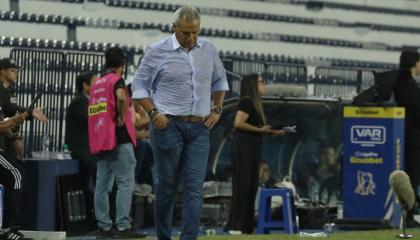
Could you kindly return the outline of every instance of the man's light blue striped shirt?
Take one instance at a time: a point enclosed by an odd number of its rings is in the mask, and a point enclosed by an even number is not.
[[[211,94],[215,91],[224,91],[228,90],[228,86],[225,70],[214,45],[206,39],[199,38],[195,47],[191,51],[181,48],[174,34],[152,45],[143,58],[140,65],[135,74],[132,85],[133,95],[133,99],[138,99],[151,97],[155,106],[161,113],[175,115],[188,115],[205,116],[209,114],[211,107]]]

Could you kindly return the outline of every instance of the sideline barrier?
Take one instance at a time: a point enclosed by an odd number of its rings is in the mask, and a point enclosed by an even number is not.
[[[344,125],[343,134],[344,153],[343,162],[343,215],[344,219],[385,219],[390,220],[391,224],[396,227],[399,226],[402,218],[401,209],[396,202],[396,198],[388,181],[390,174],[395,170],[404,169],[404,129],[405,109],[398,107],[352,107],[348,106],[344,108],[344,116],[343,121]]]

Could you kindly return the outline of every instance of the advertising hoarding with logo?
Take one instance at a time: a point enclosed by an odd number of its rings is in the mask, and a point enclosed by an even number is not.
[[[395,203],[395,198],[392,194],[388,179],[392,171],[399,169],[403,169],[404,147],[404,121],[405,113],[404,108],[394,107],[360,107],[346,106],[344,110],[343,142],[344,146],[343,161],[343,217],[346,219],[389,219],[400,218],[400,213],[396,211],[398,206]]]

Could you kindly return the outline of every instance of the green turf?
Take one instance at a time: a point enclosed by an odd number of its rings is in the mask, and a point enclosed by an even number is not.
[[[373,240],[382,240],[397,239],[394,237],[402,231],[396,230],[382,230],[380,231],[358,231],[340,232],[336,232],[332,234],[327,238],[323,237],[322,238],[308,237],[300,237],[299,234],[291,235],[282,234],[260,235],[247,235],[231,236],[227,235],[209,236],[198,237],[199,240],[283,240],[281,239],[289,240],[293,240],[297,239],[304,240],[317,239],[340,240],[354,239]],[[420,239],[420,229],[409,229],[407,232],[415,235],[415,239]]]

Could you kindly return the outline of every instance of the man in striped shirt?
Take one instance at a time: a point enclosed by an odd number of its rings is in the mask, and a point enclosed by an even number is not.
[[[209,130],[219,121],[225,93],[228,88],[226,74],[216,48],[210,41],[198,37],[200,29],[200,16],[197,9],[186,6],[176,10],[173,25],[174,34],[152,45],[142,60],[134,78],[132,86],[134,103],[141,106],[148,112],[151,122],[150,137],[157,173],[156,182],[155,221],[158,240],[170,240],[174,202],[178,183],[182,182],[183,192],[183,198],[181,236],[181,240],[191,240],[197,238],[202,209],[202,192],[210,145],[209,140]]]

